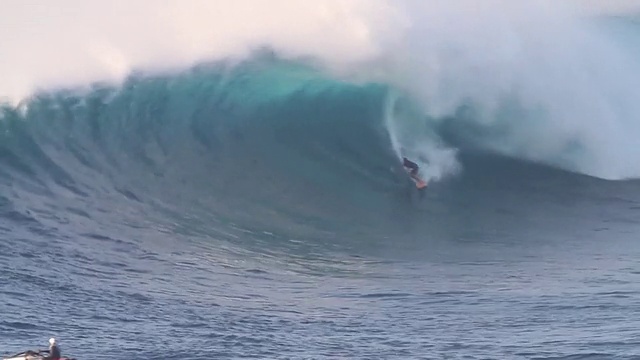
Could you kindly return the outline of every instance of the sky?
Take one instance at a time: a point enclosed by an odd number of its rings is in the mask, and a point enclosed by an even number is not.
[[[186,67],[199,61],[224,57],[241,57],[262,44],[270,45],[286,56],[310,55],[327,61],[336,66],[345,66],[381,56],[403,37],[406,30],[425,19],[409,10],[413,3],[427,4],[427,19],[438,19],[439,12],[463,14],[466,8],[476,8],[479,0],[328,0],[316,1],[284,0],[236,0],[232,1],[188,0],[112,0],[99,2],[82,0],[3,0],[0,6],[0,96],[19,99],[40,88],[85,84],[95,80],[119,81],[135,68],[158,70]],[[640,7],[640,0],[565,0],[567,4],[574,2],[580,11],[628,11]],[[513,0],[485,0],[482,6],[499,15],[504,4],[511,4]],[[556,8],[560,1],[530,0],[529,2]]]
[[[617,13],[632,12],[640,11],[640,0],[574,0],[578,6],[582,6],[591,10],[602,12],[602,11],[607,12]]]

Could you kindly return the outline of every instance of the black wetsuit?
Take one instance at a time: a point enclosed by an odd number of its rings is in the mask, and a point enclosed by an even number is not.
[[[415,163],[409,160],[405,157],[403,157],[403,166],[406,168],[410,169],[410,174],[416,176],[418,172],[419,166]]]

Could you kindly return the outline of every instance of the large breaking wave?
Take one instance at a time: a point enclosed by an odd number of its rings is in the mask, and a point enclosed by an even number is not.
[[[636,178],[640,168],[629,160],[636,158],[640,108],[632,90],[640,76],[634,42],[639,32],[635,23],[625,18],[585,23],[553,13],[542,27],[543,7],[507,6],[501,16],[492,15],[490,28],[483,19],[470,19],[447,6],[429,6],[408,2],[402,4],[425,22],[411,24],[398,42],[374,58],[336,66],[321,55],[302,58],[289,56],[277,47],[243,57],[205,63],[184,70],[130,73],[120,84],[94,83],[87,88],[36,92],[16,106],[7,104],[2,108],[0,154],[5,213],[20,221],[38,218],[33,210],[55,203],[60,209],[82,215],[92,212],[131,214],[142,209],[161,209],[183,217],[208,214],[216,218],[248,224],[287,227],[302,223],[321,225],[339,219],[341,224],[372,226],[378,221],[413,207],[414,190],[398,163],[403,154],[418,162],[434,193],[462,193],[479,183],[464,179],[486,179],[490,172],[512,183],[526,182],[525,168],[540,173],[580,178],[584,174],[609,179]],[[441,200],[454,207],[454,198]],[[467,20],[464,30],[455,24]],[[479,12],[496,8],[481,6]]]

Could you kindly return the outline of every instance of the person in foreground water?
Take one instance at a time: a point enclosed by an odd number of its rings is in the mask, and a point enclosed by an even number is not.
[[[44,357],[44,360],[59,360],[61,357],[61,353],[56,341],[54,337],[49,339],[49,345],[50,343],[49,349],[42,352],[48,352],[48,356]]]

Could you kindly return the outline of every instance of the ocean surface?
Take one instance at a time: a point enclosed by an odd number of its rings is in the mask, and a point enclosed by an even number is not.
[[[622,100],[639,95],[618,92],[623,123],[599,122],[602,118],[585,118],[570,125],[555,123],[539,97],[535,106],[508,97],[492,121],[477,121],[483,113],[472,102],[461,103],[454,112],[427,115],[414,95],[390,82],[354,80],[331,75],[312,61],[284,59],[269,51],[260,51],[242,62],[212,61],[167,74],[132,72],[121,85],[96,82],[79,89],[39,90],[19,104],[3,104],[0,114],[0,352],[5,355],[28,349],[46,348],[48,337],[57,337],[64,355],[84,359],[640,359],[640,184],[636,157],[624,157],[638,146],[640,114]],[[607,34],[630,50],[640,39],[637,23],[611,18],[603,24]],[[418,192],[399,164],[402,154],[418,162],[430,186]],[[605,138],[614,131],[625,138]],[[636,62],[640,52],[628,51]]]

